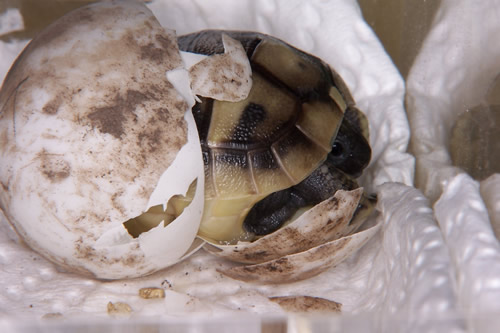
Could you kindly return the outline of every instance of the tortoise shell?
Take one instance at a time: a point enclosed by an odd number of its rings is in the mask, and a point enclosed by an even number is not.
[[[205,210],[199,233],[201,237],[213,241],[233,243],[251,238],[242,228],[243,219],[254,204],[265,196],[297,184],[313,172],[326,158],[329,153],[343,119],[346,108],[354,103],[342,79],[328,65],[318,58],[303,52],[271,36],[250,32],[209,30],[178,37],[179,49],[185,51],[208,55],[223,53],[222,33],[241,42],[248,56],[252,70],[253,85],[247,98],[239,102],[229,102],[200,97],[201,101],[194,106],[193,112],[198,128],[205,166]]]

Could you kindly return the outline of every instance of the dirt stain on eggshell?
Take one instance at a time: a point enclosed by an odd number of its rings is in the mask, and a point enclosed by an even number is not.
[[[226,269],[220,269],[220,272],[232,278],[244,281],[259,283],[278,283],[299,281],[317,275],[332,266],[336,264],[335,255],[339,253],[349,242],[349,238],[344,238],[339,240],[320,246],[304,252],[283,257],[260,264],[239,266]],[[352,254],[349,251],[348,255]]]
[[[75,257],[84,259],[92,262],[96,265],[100,266],[104,268],[109,266],[113,266],[118,264],[122,265],[126,267],[135,267],[139,265],[144,261],[144,256],[139,250],[137,244],[130,244],[129,246],[130,250],[128,254],[124,256],[120,257],[114,257],[108,254],[106,250],[97,249],[90,245],[85,244],[85,242],[82,236],[74,243],[74,249]]]
[[[93,128],[98,128],[103,133],[107,133],[112,135],[119,140],[124,133],[124,124],[130,117],[133,122],[135,117],[134,112],[135,108],[144,101],[148,99],[145,94],[134,90],[127,90],[125,97],[117,94],[114,99],[114,103],[111,105],[97,108],[87,115]]]
[[[69,163],[61,155],[55,154],[48,154],[45,150],[38,154],[40,165],[40,172],[50,181],[56,183],[61,181],[69,177],[71,172],[71,167]]]
[[[56,97],[49,102],[42,108],[42,112],[43,112],[49,115],[53,115],[56,114],[62,102],[62,98],[59,96]]]
[[[141,59],[148,59],[158,64],[160,64],[164,61],[165,57],[169,58],[173,58],[178,57],[178,53],[175,52],[177,45],[173,43],[173,41],[160,35],[156,35],[155,40],[156,38],[156,43],[150,43],[146,45],[141,47]]]

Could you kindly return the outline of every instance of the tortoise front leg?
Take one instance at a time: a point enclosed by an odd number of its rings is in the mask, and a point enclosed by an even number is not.
[[[295,193],[294,187],[290,187],[290,188],[272,193],[255,204],[251,209],[247,215],[244,222],[244,229],[259,236],[268,234],[280,228],[286,221],[290,219],[297,210],[301,207],[306,206],[304,200],[300,194]]]
[[[244,222],[244,228],[248,231],[260,235],[266,235],[278,229],[288,220],[301,208],[315,205],[333,196],[337,190],[341,189],[346,190],[351,190],[358,187],[357,182],[335,167],[334,163],[327,159],[321,166],[316,169],[313,173],[300,183],[287,189],[272,193],[254,205],[247,215]]]

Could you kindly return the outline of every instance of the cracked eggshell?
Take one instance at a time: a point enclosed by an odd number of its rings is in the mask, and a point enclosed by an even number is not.
[[[204,58],[189,68],[192,89],[195,94],[213,99],[233,102],[237,102],[243,100],[249,95],[252,84],[251,76],[252,72],[249,60],[245,50],[240,42],[232,38],[223,33],[222,38],[224,49],[224,54],[214,54]]]
[[[195,238],[203,208],[203,166],[197,133],[189,104],[166,78],[166,72],[184,67],[173,32],[162,28],[150,11],[141,3],[124,1],[100,3],[81,8],[64,16],[38,35],[16,60],[4,82],[0,97],[0,207],[25,243],[44,256],[68,270],[106,279],[135,277],[151,273],[176,262],[187,252],[197,248]],[[124,222],[141,214],[153,205],[165,205],[172,194],[184,194],[191,182],[198,178],[198,185],[194,201],[181,216],[166,227],[162,224],[132,239],[123,226]],[[186,160],[192,161],[188,165],[179,163]]]
[[[362,247],[368,240],[374,236],[380,227],[380,223],[360,232],[352,234],[365,220],[359,221],[352,217],[360,202],[363,192],[363,187],[350,191],[339,190],[332,197],[311,208],[294,221],[282,228],[253,242],[241,242],[236,245],[230,245],[224,246],[206,243],[204,249],[218,256],[248,265],[219,269],[219,271],[235,279],[260,283],[277,283],[290,282],[305,279],[316,275],[340,263]]]
[[[363,231],[314,247],[306,251],[285,256],[259,264],[238,266],[217,270],[233,279],[264,284],[269,283],[278,283],[300,281],[315,276],[340,263],[346,259],[366,244],[377,232],[382,224],[379,223],[372,227]]]

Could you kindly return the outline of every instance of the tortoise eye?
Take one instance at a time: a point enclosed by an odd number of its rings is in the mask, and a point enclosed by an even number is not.
[[[336,157],[339,157],[343,155],[344,151],[344,146],[339,142],[337,141],[333,143],[332,148],[330,154],[331,154]]]

